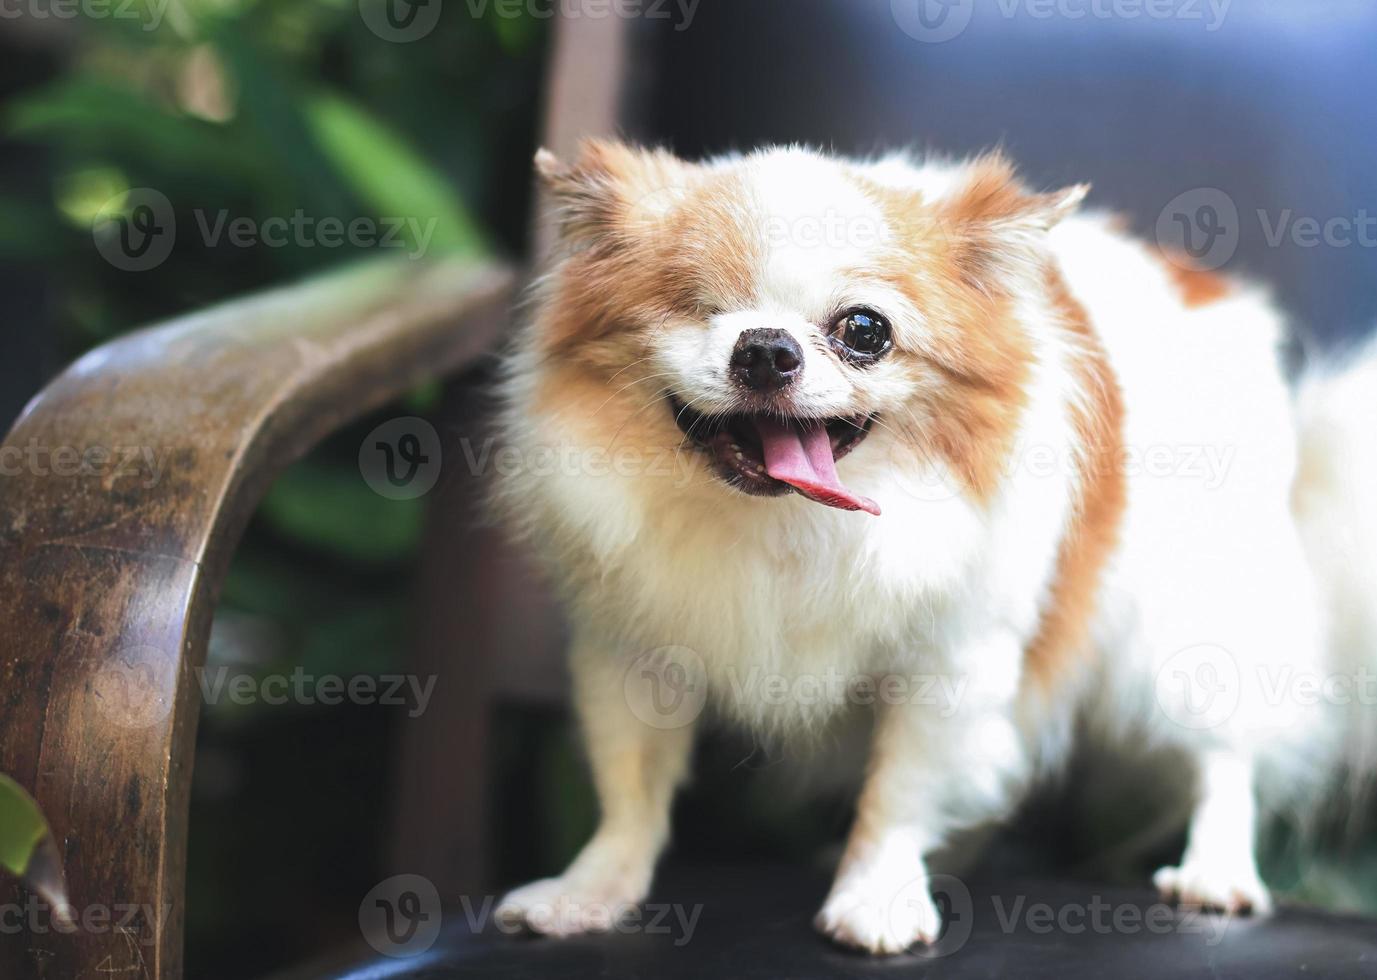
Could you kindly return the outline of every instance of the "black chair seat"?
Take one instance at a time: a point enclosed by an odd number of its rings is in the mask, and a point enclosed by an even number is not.
[[[834,948],[813,932],[810,921],[827,890],[825,876],[793,870],[730,869],[665,874],[639,924],[624,924],[622,932],[560,940],[502,934],[491,923],[475,930],[469,921],[483,918],[483,903],[447,909],[439,939],[426,953],[407,959],[376,957],[298,971],[281,980],[447,980],[451,978],[560,978],[564,980],[749,980],[802,980],[933,975],[948,980],[1003,977],[1056,980],[1163,977],[1256,980],[1304,976],[1336,980],[1377,976],[1377,922],[1288,907],[1266,921],[1169,910],[1146,890],[1057,881],[972,882],[969,886],[939,879],[939,902],[950,911],[947,930],[936,949],[880,960]]]

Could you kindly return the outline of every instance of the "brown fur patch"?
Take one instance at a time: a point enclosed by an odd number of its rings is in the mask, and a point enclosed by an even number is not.
[[[567,255],[549,289],[545,308],[551,312],[541,329],[542,353],[573,357],[599,368],[621,371],[642,348],[654,325],[675,317],[701,318],[714,306],[744,303],[751,299],[761,247],[759,230],[749,223],[749,210],[731,206],[745,195],[739,174],[709,173],[662,151],[639,150],[615,142],[588,143],[578,163],[568,168],[547,157],[538,161],[564,219],[563,224]]]
[[[1117,540],[1127,492],[1123,461],[1123,404],[1120,389],[1106,355],[1083,307],[1075,300],[1058,272],[1049,273],[1049,291],[1067,332],[1081,353],[1074,368],[1082,396],[1073,411],[1073,422],[1081,449],[1078,464],[1079,485],[1071,521],[1062,540],[1055,575],[1037,633],[1026,649],[1025,662],[1029,681],[1046,691],[1067,675],[1067,668],[1085,648],[1104,569]]]
[[[1234,292],[1234,283],[1225,275],[1212,271],[1195,268],[1185,255],[1162,253],[1161,260],[1179,291],[1186,308],[1204,307],[1224,299]]]
[[[956,265],[964,279],[979,289],[989,289],[999,282],[1005,261],[1021,246],[1017,239],[1030,233],[1048,230],[1076,208],[1089,190],[1088,185],[1080,185],[1049,193],[1030,193],[1019,180],[1013,163],[997,151],[971,162],[965,183],[955,195],[939,204],[939,222],[952,229]]]
[[[1026,402],[1026,385],[1031,375],[1032,345],[1014,310],[1017,286],[1000,273],[998,252],[1021,247],[1000,240],[995,223],[1039,210],[1041,197],[1026,193],[1016,181],[1012,167],[1000,156],[980,160],[969,183],[951,200],[932,205],[913,191],[880,186],[857,175],[861,188],[881,206],[894,243],[890,254],[873,269],[855,271],[888,283],[924,315],[924,336],[900,345],[894,356],[915,357],[939,377],[924,404],[912,407],[920,431],[914,433],[915,454],[936,453],[980,503],[990,503],[1003,480]]]

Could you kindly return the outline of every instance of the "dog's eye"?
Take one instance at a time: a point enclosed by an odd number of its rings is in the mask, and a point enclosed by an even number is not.
[[[834,329],[834,335],[844,349],[843,353],[866,360],[877,358],[888,352],[891,346],[891,330],[888,322],[881,314],[869,309],[861,308],[848,311],[839,318]]]

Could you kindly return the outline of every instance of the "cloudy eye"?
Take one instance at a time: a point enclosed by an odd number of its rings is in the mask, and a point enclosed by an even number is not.
[[[848,311],[840,316],[834,325],[833,340],[840,345],[842,354],[861,361],[874,360],[887,353],[892,346],[890,325],[882,315],[868,308],[857,308]]]

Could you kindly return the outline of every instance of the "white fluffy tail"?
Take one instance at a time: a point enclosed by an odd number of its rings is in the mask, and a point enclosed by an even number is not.
[[[1341,683],[1348,713],[1346,721],[1346,761],[1355,801],[1365,801],[1377,781],[1377,341],[1351,355],[1311,371],[1299,389],[1300,468],[1294,494],[1295,512],[1321,588],[1330,632],[1330,668]]]

